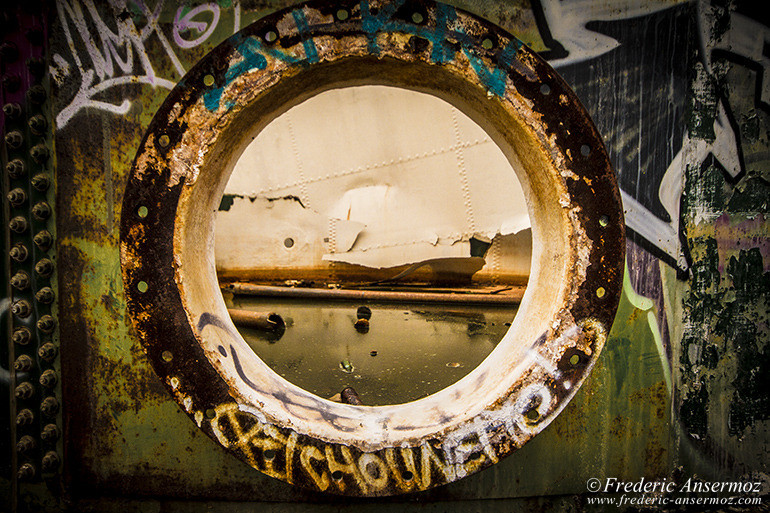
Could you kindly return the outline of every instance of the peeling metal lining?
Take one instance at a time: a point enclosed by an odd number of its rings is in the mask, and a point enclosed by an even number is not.
[[[363,2],[310,2],[271,15],[242,30],[207,55],[180,82],[157,113],[139,149],[125,194],[121,219],[121,254],[124,283],[133,326],[156,370],[182,407],[206,433],[258,470],[288,482],[330,493],[364,496],[387,495],[421,490],[451,482],[495,463],[541,431],[566,405],[596,361],[612,322],[621,292],[624,255],[624,230],[619,192],[601,138],[573,93],[546,63],[501,28],[450,6],[429,1]],[[362,84],[391,85],[433,94],[457,106],[488,132],[512,164],[528,198],[534,245],[530,284],[510,331],[481,365],[457,383],[429,397],[407,404],[372,407],[333,403],[308,393],[278,376],[251,351],[230,320],[217,283],[213,259],[213,219],[233,165],[253,135],[292,106],[324,90]]]

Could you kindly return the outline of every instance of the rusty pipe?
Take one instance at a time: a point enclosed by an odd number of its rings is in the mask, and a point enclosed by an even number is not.
[[[273,312],[257,312],[248,310],[234,309],[227,309],[232,320],[237,326],[256,329],[264,331],[277,331],[285,328],[285,323],[281,316]]]
[[[234,283],[227,286],[226,290],[238,295],[265,297],[327,300],[390,302],[431,303],[474,304],[493,306],[511,306],[518,305],[521,301],[525,288],[520,286],[505,294],[477,293],[472,292],[466,293],[405,292],[401,291],[361,290],[304,288],[297,288],[257,285],[246,283]]]

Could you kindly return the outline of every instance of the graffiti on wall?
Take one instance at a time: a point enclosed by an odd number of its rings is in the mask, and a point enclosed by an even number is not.
[[[118,115],[127,114],[131,105],[130,94],[124,95],[118,103],[104,99],[105,94],[116,88],[132,84],[143,84],[170,91],[187,70],[179,54],[205,43],[223,21],[222,8],[216,1],[190,8],[185,5],[166,6],[164,0],[158,0],[153,7],[142,1],[127,2],[121,6],[114,3],[110,17],[91,0],[58,0],[56,4],[58,17],[69,54],[53,53],[50,74],[62,90],[68,85],[74,85],[74,94],[56,115],[56,123],[59,128],[65,127],[73,117],[84,109],[97,109]],[[238,32],[241,22],[241,9],[238,0],[233,0],[228,10],[233,23],[231,31]],[[175,8],[170,36],[162,27],[160,16],[170,8]]]
[[[764,149],[770,100],[770,56],[764,41],[770,40],[770,30],[747,2],[735,2],[738,10],[729,16],[711,2],[627,2],[623,4],[578,0],[533,0],[532,6],[543,40],[549,48],[543,53],[575,89],[603,135],[621,184],[630,236],[626,295],[648,316],[650,329],[659,345],[662,366],[671,391],[671,367],[684,361],[686,379],[692,381],[681,408],[682,422],[693,436],[706,439],[713,414],[707,407],[715,389],[696,377],[697,373],[714,374],[723,356],[712,337],[739,348],[736,353],[744,375],[731,384],[730,425],[726,430],[736,437],[767,411],[767,397],[749,376],[766,374],[767,351],[750,341],[765,336],[752,308],[764,301],[760,286],[767,282],[770,251],[766,233],[768,158]],[[92,0],[58,0],[58,20],[65,43],[52,55],[51,74],[62,93],[56,119],[58,128],[67,127],[79,114],[94,110],[111,115],[126,115],[135,99],[149,89],[171,90],[197,57],[225,35],[237,32],[243,24],[240,3],[205,3],[191,7],[162,1],[131,1],[110,10]],[[689,306],[695,316],[679,349],[668,330],[671,312],[666,310],[660,261],[693,278],[695,293]],[[329,456],[319,449],[295,449],[297,468],[314,467],[322,459],[354,465],[345,471],[376,487],[380,474],[363,474],[387,461],[353,461],[340,452]],[[446,456],[420,450],[412,454],[415,479],[427,480],[424,471]],[[220,426],[223,438],[235,432],[235,411],[217,411],[211,426]],[[751,100],[726,93],[724,83],[733,80],[741,72]],[[272,438],[243,426],[240,435],[226,438],[231,445]],[[682,213],[715,227],[712,234],[687,232]],[[709,310],[703,306],[714,288],[720,288],[719,309]],[[323,474],[316,470],[317,484],[335,487],[330,466]],[[478,68],[493,92],[499,81],[492,70]],[[751,218],[725,214],[725,204],[740,212],[765,212]],[[741,321],[734,324],[714,321],[718,314]],[[243,46],[242,55],[254,54],[254,67],[259,65],[254,48]],[[388,20],[375,16],[370,21],[375,30]],[[407,455],[392,453],[391,457],[406,463]],[[695,85],[691,85],[690,68],[696,70]],[[691,55],[694,40],[698,42],[698,55]]]

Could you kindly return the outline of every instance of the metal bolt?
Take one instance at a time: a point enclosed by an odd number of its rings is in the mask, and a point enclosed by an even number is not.
[[[30,370],[33,366],[33,362],[31,358],[27,355],[21,355],[14,361],[14,370],[18,372],[26,372]]]
[[[14,394],[17,399],[23,400],[31,398],[34,393],[34,388],[30,382],[24,382],[20,384],[15,388]]]
[[[37,28],[33,28],[26,31],[25,35],[28,41],[32,44],[38,46],[43,46],[43,33],[41,29]]]
[[[34,416],[33,412],[29,409],[25,408],[18,413],[16,417],[16,422],[17,426],[25,426],[31,424],[34,420]]]
[[[41,316],[37,323],[37,327],[41,332],[46,333],[50,333],[54,331],[55,325],[55,321],[53,317],[48,314]],[[55,356],[55,346],[49,343],[42,346],[39,351],[39,355],[44,358],[43,353],[43,348],[49,345],[54,349],[54,353],[51,359]]]
[[[5,142],[9,149],[18,149],[23,143],[23,137],[20,131],[15,130],[10,132],[5,135]]]
[[[38,174],[32,177],[31,182],[32,186],[37,190],[41,192],[45,192],[50,186],[50,181],[49,177],[45,174]]]
[[[36,300],[42,304],[50,304],[54,301],[55,297],[53,290],[49,287],[43,287],[37,292],[35,296]]]
[[[45,63],[42,59],[38,58],[29,58],[26,63],[28,69],[33,76],[39,79],[44,75],[45,71]]]
[[[58,350],[52,343],[48,342],[41,346],[38,350],[38,354],[40,358],[48,362],[52,361],[56,358]]]
[[[17,216],[12,219],[9,223],[9,228],[14,232],[19,234],[23,233],[27,230],[28,226],[28,222],[25,218],[21,216]]]
[[[54,472],[58,469],[60,462],[59,458],[56,452],[50,451],[43,456],[42,461],[42,468],[43,472]]]
[[[48,125],[45,117],[40,114],[33,116],[29,119],[28,124],[32,133],[39,136],[45,134]]]
[[[48,160],[49,156],[49,151],[47,147],[43,144],[38,144],[33,147],[30,151],[30,155],[35,162],[39,164],[43,164]]]
[[[0,46],[0,57],[7,63],[14,62],[18,58],[19,54],[17,46],[13,42],[5,41]]]
[[[43,277],[47,277],[51,275],[53,271],[53,264],[51,260],[46,258],[42,258],[35,266],[35,271],[39,276]]]
[[[24,175],[25,169],[23,161],[19,159],[14,159],[6,164],[6,171],[10,177],[16,179],[20,178]]]
[[[30,277],[24,270],[16,272],[11,278],[10,281],[11,286],[20,291],[24,290],[28,288],[30,284]]]
[[[51,215],[51,208],[49,204],[45,202],[39,202],[32,207],[32,215],[37,219],[42,221],[48,219]]]
[[[20,318],[25,318],[29,316],[32,311],[30,303],[24,299],[14,302],[11,309],[13,314]]]
[[[31,332],[26,327],[22,327],[15,330],[12,336],[13,342],[19,345],[24,345],[28,344],[31,338]],[[27,355],[23,355],[23,357],[29,358]]]
[[[36,446],[36,442],[34,438],[28,435],[23,435],[19,440],[16,445],[17,452],[22,454],[27,453],[33,450]]]
[[[55,442],[59,437],[59,431],[58,427],[54,424],[48,424],[43,427],[41,434],[41,439],[48,442]]]
[[[3,111],[6,117],[10,119],[14,119],[18,118],[21,114],[21,106],[17,103],[8,103],[3,106]]]
[[[14,207],[20,207],[27,200],[27,196],[24,190],[20,188],[16,188],[8,192],[7,197],[10,204]]]
[[[21,85],[21,81],[19,76],[14,74],[8,74],[3,77],[2,82],[4,87],[7,91],[12,93],[18,91]]]
[[[58,380],[56,372],[52,369],[48,369],[41,374],[39,381],[41,385],[47,388],[54,388]]]
[[[52,243],[52,237],[50,233],[46,230],[42,230],[34,236],[33,240],[37,247],[43,251],[47,251],[51,247]]]
[[[24,262],[27,258],[29,254],[28,250],[25,245],[19,243],[13,246],[9,252],[10,257],[15,261],[19,263]]]
[[[46,416],[50,417],[54,416],[58,413],[59,409],[59,405],[58,401],[55,397],[49,396],[44,399],[41,404],[40,408],[42,413]]]
[[[36,473],[35,467],[29,463],[25,463],[20,466],[17,472],[17,476],[19,480],[23,481],[27,481],[33,479]]]
[[[33,85],[27,92],[27,96],[30,102],[37,104],[42,104],[46,99],[47,94],[44,87],[40,85]]]

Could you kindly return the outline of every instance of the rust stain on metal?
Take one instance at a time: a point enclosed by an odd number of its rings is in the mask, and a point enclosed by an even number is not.
[[[256,469],[274,477],[315,490],[346,495],[378,496],[422,490],[454,481],[493,464],[535,436],[564,408],[593,366],[603,346],[620,297],[625,243],[619,192],[600,137],[573,93],[548,65],[504,30],[450,6],[426,0],[329,2],[324,0],[295,6],[262,19],[220,45],[192,69],[158,111],[141,146],[126,188],[121,220],[121,260],[128,309],[135,330],[158,375],[182,407],[202,430]],[[412,403],[377,408],[333,403],[284,382],[250,351],[226,314],[208,249],[213,219],[230,166],[253,134],[294,103],[326,89],[374,82],[430,92],[455,104],[487,130],[521,174],[522,184],[532,200],[530,213],[540,258],[533,264],[533,277],[512,330],[488,359],[459,382],[431,396]],[[334,22],[334,14],[343,7],[350,14],[345,22]],[[147,216],[135,215],[143,207]]]

